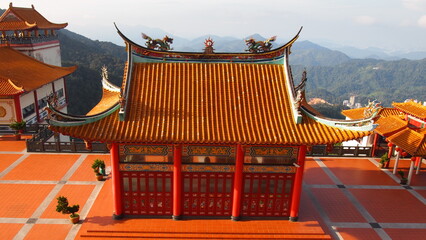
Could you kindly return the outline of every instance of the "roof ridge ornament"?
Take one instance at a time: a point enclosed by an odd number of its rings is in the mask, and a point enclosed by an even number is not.
[[[368,118],[373,117],[373,118],[378,114],[379,110],[383,108],[381,105],[381,102],[378,102],[376,98],[375,100],[372,101],[368,100],[368,104],[367,104],[366,108],[363,113],[365,118]]]
[[[264,41],[257,41],[253,38],[250,38],[246,40],[245,41],[248,48],[248,49],[244,50],[247,51],[251,53],[258,53],[267,52],[271,51],[272,47],[272,41],[273,43],[276,39],[276,36],[274,36]]]
[[[213,48],[214,42],[210,37],[207,40],[206,38],[204,42],[205,48],[203,49],[205,54],[213,54],[215,49]]]
[[[162,39],[153,39],[147,35],[143,33],[142,34],[142,38],[147,40],[145,44],[149,50],[150,49],[164,51],[169,51],[174,49],[169,46],[173,43],[173,38],[168,37],[167,35]]]

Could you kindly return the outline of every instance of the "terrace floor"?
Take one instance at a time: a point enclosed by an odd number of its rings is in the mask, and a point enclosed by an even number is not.
[[[394,176],[390,170],[382,170],[377,167],[377,159],[363,158],[308,158],[306,163],[300,213],[298,222],[291,222],[284,220],[251,220],[234,222],[228,219],[189,219],[177,221],[171,219],[134,219],[112,220],[112,209],[111,180],[97,182],[90,166],[94,159],[101,158],[109,165],[109,154],[61,154],[27,153],[24,141],[9,141],[3,138],[0,142],[0,210],[0,239],[102,239],[115,237],[120,238],[185,239],[263,239],[267,238],[288,239],[420,239],[426,235],[426,168],[421,169],[419,175],[414,175],[411,186],[400,186],[398,177]],[[56,199],[59,195],[67,196],[71,204],[80,204],[81,220],[79,224],[70,224],[68,217],[55,211]],[[409,165],[409,160],[402,160],[399,167],[406,171]]]

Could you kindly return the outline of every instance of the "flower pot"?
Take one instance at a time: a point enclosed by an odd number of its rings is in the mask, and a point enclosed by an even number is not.
[[[408,179],[404,179],[406,178],[402,179],[401,178],[400,183],[402,185],[406,185],[408,181]]]
[[[15,135],[15,140],[19,141],[20,139],[21,141],[21,134],[15,134],[14,137]]]
[[[97,180],[99,181],[103,181],[104,180],[104,176],[102,175],[96,175]]]
[[[80,221],[80,216],[78,215],[74,216],[76,217],[71,217],[70,215],[70,219],[71,223],[76,224]]]

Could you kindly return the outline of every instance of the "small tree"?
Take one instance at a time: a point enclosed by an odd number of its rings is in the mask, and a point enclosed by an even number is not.
[[[75,212],[77,212],[79,211],[79,206],[78,204],[71,206],[70,207],[67,198],[63,196],[59,196],[57,199],[58,203],[56,207],[56,211],[59,212],[61,212],[63,214],[70,214],[70,217],[73,218],[80,216]]]
[[[384,153],[381,157],[380,163],[382,166],[383,168],[385,164],[390,161],[390,158],[389,158],[387,153]]]
[[[101,173],[101,169],[104,170],[105,168],[105,163],[104,161],[100,159],[96,159],[96,161],[95,159],[92,165],[92,167],[96,175],[104,175]]]
[[[15,121],[9,125],[9,127],[17,132],[18,132],[25,129],[26,125],[26,122],[24,121]]]

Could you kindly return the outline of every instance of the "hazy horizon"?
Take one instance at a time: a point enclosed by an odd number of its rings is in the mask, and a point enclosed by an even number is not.
[[[298,1],[280,0],[261,1],[241,0],[196,1],[192,0],[169,0],[149,1],[123,0],[119,2],[94,0],[88,1],[77,0],[73,1],[22,0],[13,2],[13,7],[29,7],[34,4],[35,9],[52,22],[57,23],[68,22],[67,29],[94,40],[109,41],[123,46],[123,42],[116,32],[113,24],[116,23],[125,34],[133,33],[139,36],[141,32],[159,29],[179,37],[191,39],[206,35],[229,36],[241,39],[252,34],[257,33],[265,37],[278,36],[280,42],[285,42],[292,38],[303,25],[303,30],[300,36],[300,40],[308,40],[316,43],[340,46],[349,46],[362,49],[369,48],[378,48],[388,51],[400,51],[405,52],[426,51],[426,0],[377,0],[373,1],[361,0],[349,0],[345,1],[335,0],[302,0]],[[4,1],[0,3],[0,8],[5,9],[9,8],[9,2]],[[163,36],[154,36],[158,38]]]

